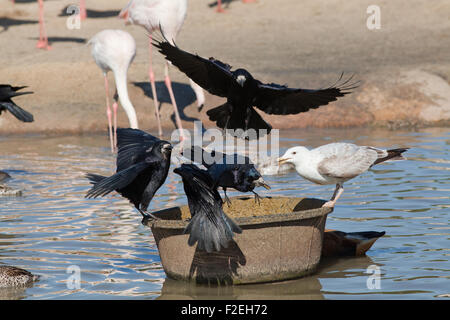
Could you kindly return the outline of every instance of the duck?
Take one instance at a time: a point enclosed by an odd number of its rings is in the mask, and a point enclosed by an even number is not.
[[[7,266],[0,266],[0,288],[13,287],[19,287],[28,286],[39,280],[39,276],[35,275],[28,271],[17,267],[11,266],[5,265]]]
[[[324,233],[322,251],[322,257],[351,256],[364,256],[368,250],[372,247],[376,240],[385,235],[385,231],[379,232],[374,231],[352,232],[345,232],[336,230],[326,229]]]
[[[0,171],[0,182],[6,181],[8,179],[12,177],[7,173],[3,171]]]

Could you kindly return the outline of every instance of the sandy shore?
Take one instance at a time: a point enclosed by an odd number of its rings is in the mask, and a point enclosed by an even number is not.
[[[333,83],[342,71],[353,73],[364,82],[354,93],[328,106],[300,115],[281,117],[264,115],[275,128],[317,127],[387,126],[391,127],[448,125],[450,121],[450,2],[446,0],[425,1],[421,0],[374,1],[362,0],[263,0],[250,4],[233,1],[225,14],[218,14],[208,6],[208,1],[190,1],[187,20],[176,42],[180,47],[207,57],[213,56],[236,67],[244,67],[263,82],[286,83],[293,87],[324,87]],[[154,131],[156,127],[153,102],[142,89],[142,85],[148,92],[148,41],[144,29],[138,26],[127,26],[115,16],[104,18],[89,18],[83,22],[80,29],[70,29],[66,27],[67,17],[58,16],[64,7],[77,1],[45,1],[45,18],[53,50],[49,51],[35,49],[38,33],[38,6],[36,2],[13,5],[10,1],[2,1],[0,11],[2,53],[0,57],[0,83],[28,85],[36,94],[17,98],[16,102],[35,115],[35,123],[23,124],[9,115],[0,115],[0,133],[76,133],[104,131],[107,123],[105,113],[103,81],[101,71],[94,63],[89,49],[84,42],[101,30],[109,28],[127,30],[135,37],[138,48],[137,56],[129,71],[129,94],[137,112],[141,129]],[[185,76],[173,67],[171,74],[184,126],[190,129],[193,120],[200,119],[207,126],[212,126],[204,112],[198,113],[194,95]],[[86,2],[88,9],[103,11],[118,11],[126,4],[128,0],[98,0]],[[366,25],[366,8],[373,3],[381,8],[381,30],[369,30]],[[163,82],[163,58],[154,51],[154,66],[162,102],[169,101]],[[163,125],[166,133],[174,128],[171,105],[163,102],[161,109]],[[218,105],[223,100],[207,94],[205,110]],[[123,110],[119,109],[119,125],[126,126],[128,122]]]

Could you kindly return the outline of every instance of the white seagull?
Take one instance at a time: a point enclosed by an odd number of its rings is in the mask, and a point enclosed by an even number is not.
[[[409,149],[407,148],[384,150],[369,146],[358,146],[354,144],[346,143],[332,143],[310,150],[302,146],[293,147],[287,150],[283,156],[278,159],[279,164],[288,163],[293,164],[298,174],[302,177],[314,183],[322,185],[332,184],[336,184],[336,188],[331,200],[325,203],[324,206],[329,207],[333,207],[344,190],[343,183],[369,170],[373,165],[390,160],[406,160],[401,154]]]
[[[128,96],[127,83],[127,75],[128,69],[136,54],[136,46],[134,38],[127,32],[120,30],[115,30],[107,29],[98,33],[88,42],[92,47],[92,55],[96,63],[101,69],[104,75],[109,134],[111,145],[111,150],[114,151],[117,141],[116,133],[117,125],[117,110],[118,106],[116,101],[118,95],[120,102],[128,117],[131,128],[138,129],[138,123],[135,110]],[[114,116],[114,135],[112,129],[111,110],[109,100],[109,87],[107,77],[107,73],[111,70],[113,71],[116,87],[116,94],[114,98],[113,108]]]
[[[159,136],[161,136],[162,132],[160,120],[159,109],[152,65],[152,32],[161,30],[170,43],[173,45],[176,37],[180,30],[184,22],[187,11],[187,0],[131,0],[120,12],[119,17],[123,18],[127,23],[136,24],[144,27],[149,34],[149,44],[150,58],[149,75],[157,120]],[[174,110],[177,127],[181,130],[180,134],[182,137],[182,126],[171,84],[168,71],[168,63],[166,60],[165,69],[165,83],[168,89],[171,100]],[[202,109],[205,99],[202,88],[189,79],[190,84],[196,95],[197,99],[197,103],[199,111]]]

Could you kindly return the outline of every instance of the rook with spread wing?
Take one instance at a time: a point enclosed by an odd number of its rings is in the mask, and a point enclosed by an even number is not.
[[[154,39],[153,44],[171,63],[177,67],[195,82],[210,93],[228,99],[223,105],[208,110],[207,114],[212,122],[216,122],[217,126],[223,129],[234,129],[234,136],[250,137],[248,129],[255,129],[257,137],[263,134],[259,129],[265,129],[268,134],[272,127],[260,115],[254,108],[255,107],[268,114],[285,115],[301,113],[327,104],[349,93],[359,84],[351,81],[352,77],[346,80],[342,79],[343,73],[335,85],[328,88],[315,90],[290,88],[286,86],[272,83],[265,84],[256,79],[245,69],[237,69],[233,71],[231,66],[213,58],[206,59],[182,50],[165,40],[159,41]],[[239,129],[244,130],[242,134]]]
[[[104,196],[115,190],[124,197],[128,199],[145,218],[151,217],[156,218],[146,211],[149,204],[157,190],[161,187],[167,177],[170,165],[170,161],[172,146],[169,142],[161,140],[141,130],[128,128],[126,129],[117,129],[118,146],[117,165],[117,169],[115,174],[109,177],[105,177],[95,174],[87,174],[86,176],[94,186],[88,192],[86,198],[95,198],[100,196]]]

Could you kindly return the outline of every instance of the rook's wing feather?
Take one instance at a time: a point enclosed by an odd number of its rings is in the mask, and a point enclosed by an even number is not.
[[[178,68],[197,84],[210,93],[217,96],[226,97],[228,92],[228,89],[232,79],[231,66],[212,58],[208,60],[201,57],[182,50],[166,41],[160,41],[154,40],[153,44],[166,58],[169,61]]]
[[[142,171],[149,166],[149,163],[143,161],[117,173],[109,177],[99,181],[90,189],[86,195],[87,198],[94,198],[106,195],[111,192],[115,190],[121,189],[125,187],[131,183],[138,175]]]
[[[351,90],[357,87],[359,83],[349,83],[351,77],[341,84],[324,89],[311,90],[309,89],[295,89],[273,83],[269,84],[258,83],[258,93],[255,99],[254,104],[256,107],[268,114],[296,114],[317,108],[322,105],[326,105],[330,102],[337,100],[338,97],[341,97],[351,92]]]
[[[155,143],[161,140],[141,130],[128,128],[117,128],[117,141],[118,150],[117,161],[117,172],[124,170],[145,158],[147,153],[149,152]]]

